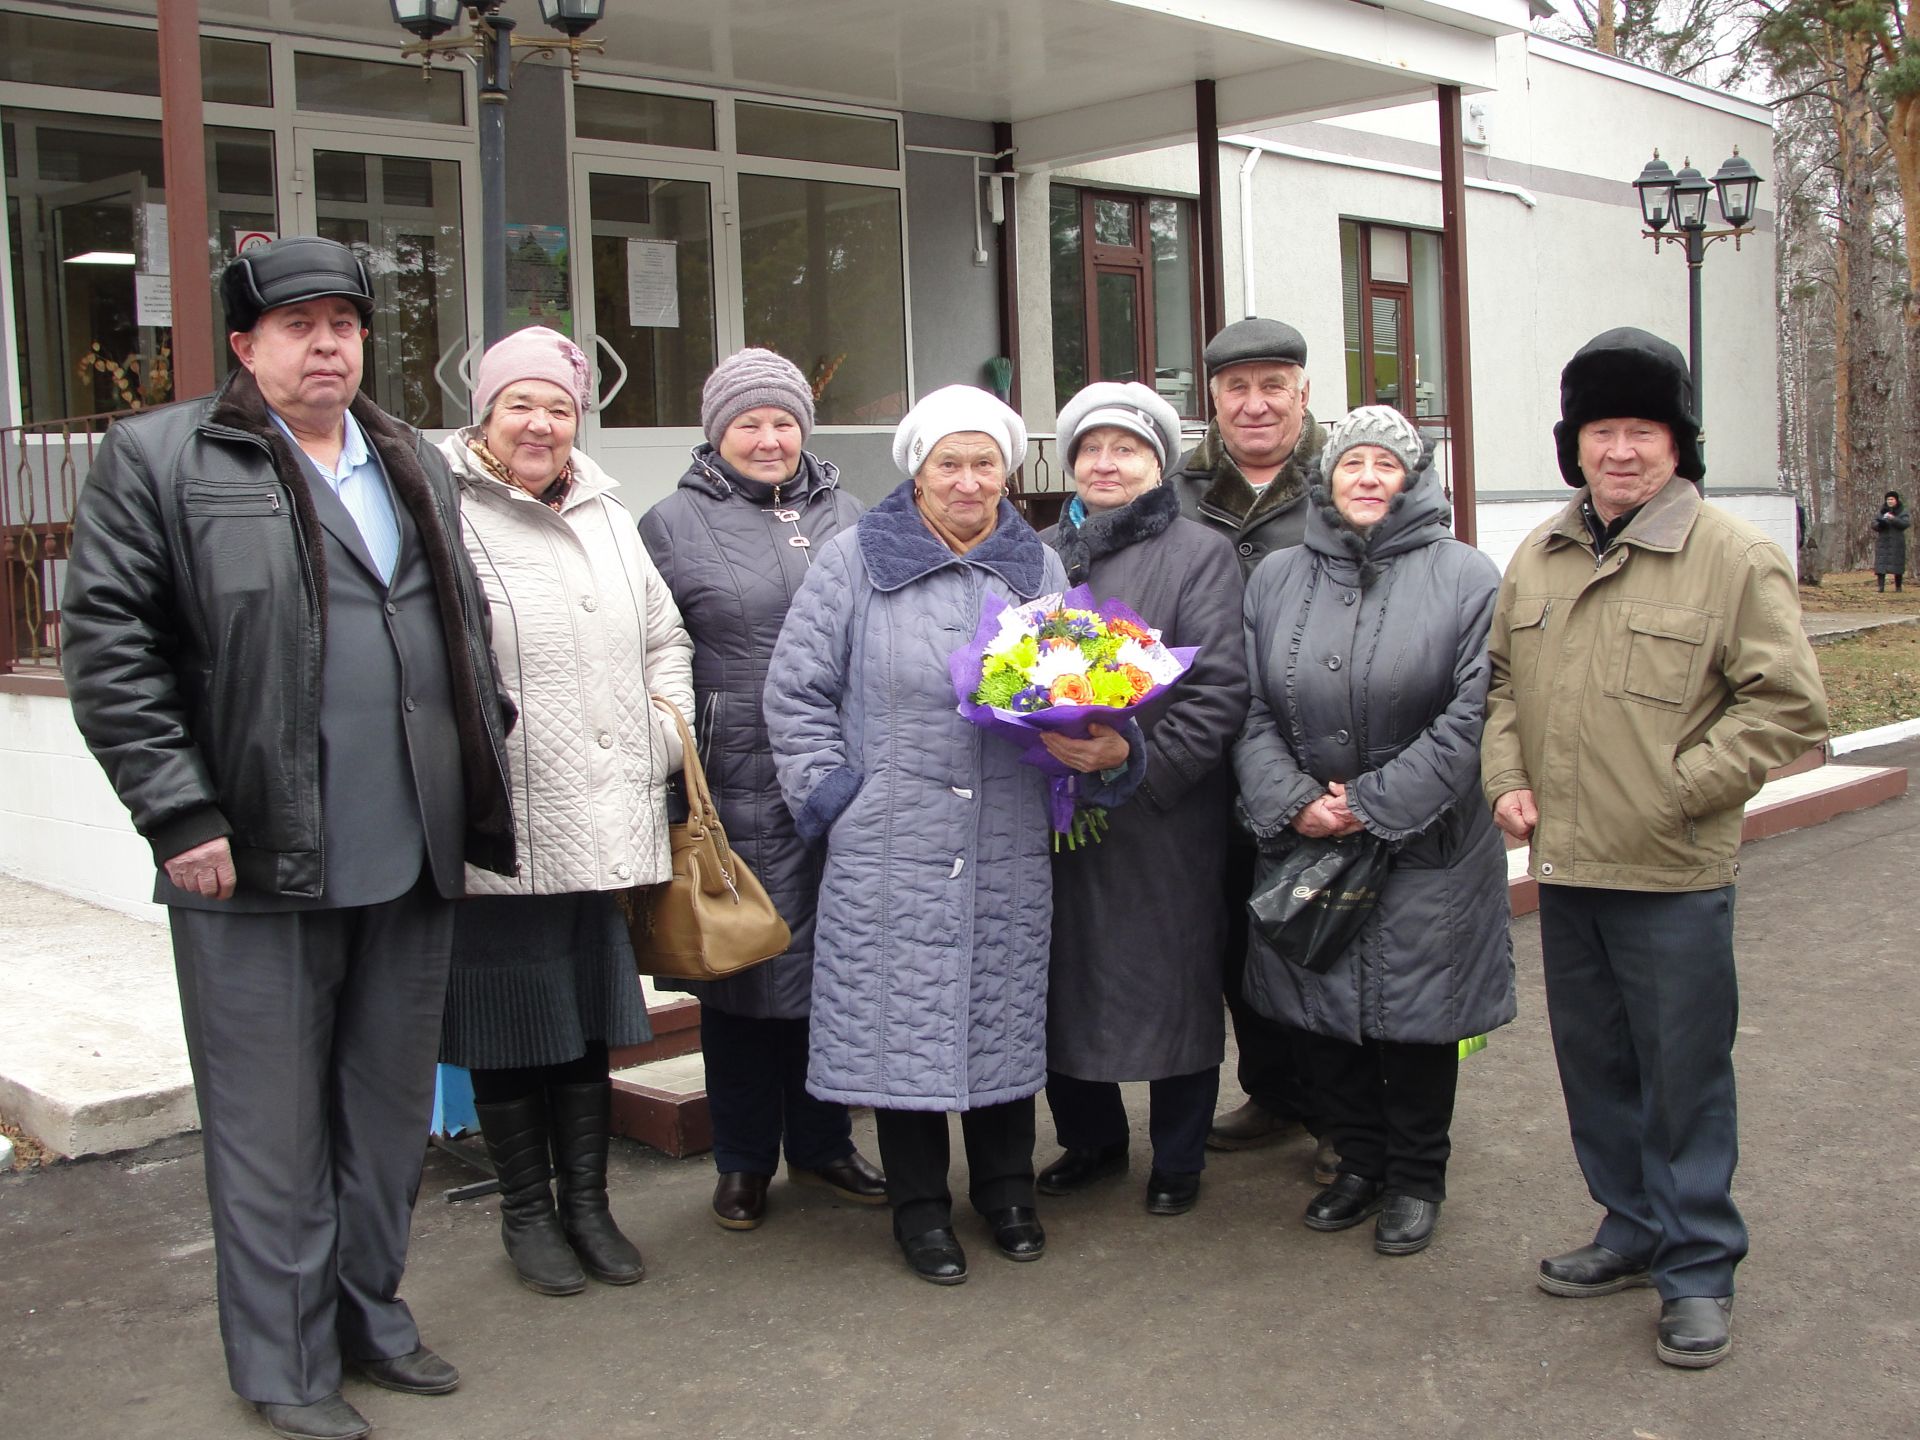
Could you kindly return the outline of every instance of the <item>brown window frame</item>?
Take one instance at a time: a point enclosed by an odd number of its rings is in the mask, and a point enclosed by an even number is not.
[[[1417,397],[1419,353],[1415,342],[1420,333],[1420,315],[1414,293],[1412,239],[1416,233],[1435,233],[1410,226],[1376,223],[1345,216],[1357,230],[1357,286],[1359,322],[1361,397],[1348,396],[1350,405],[1379,405],[1375,359],[1373,302],[1377,297],[1397,302],[1404,318],[1398,347],[1403,378],[1401,403],[1394,406],[1416,424],[1443,428],[1450,423],[1447,410],[1424,415],[1417,413]],[[1376,231],[1391,231],[1406,238],[1409,280],[1402,282],[1373,280],[1372,241]],[[1444,344],[1439,350],[1442,378],[1446,380]]]

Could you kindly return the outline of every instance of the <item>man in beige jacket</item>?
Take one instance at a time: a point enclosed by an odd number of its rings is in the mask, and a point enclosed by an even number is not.
[[[1768,776],[1827,735],[1825,695],[1802,627],[1791,561],[1762,532],[1703,503],[1693,483],[1704,474],[1688,368],[1673,345],[1629,327],[1596,336],[1565,367],[1556,437],[1561,474],[1580,493],[1520,545],[1503,582],[1489,642],[1493,671],[1483,746],[1484,791],[1503,830],[1531,843],[1530,870],[1540,883],[1541,934],[1549,1016],[1575,1150],[1593,1198],[1607,1212],[1591,1245],[1541,1261],[1538,1285],[1556,1296],[1589,1297],[1652,1284],[1663,1298],[1656,1353],[1668,1365],[1704,1369],[1729,1352],[1734,1269],[1747,1251],[1746,1229],[1729,1190],[1738,1152],[1732,1053],[1737,1011],[1732,905],[1744,806]]]

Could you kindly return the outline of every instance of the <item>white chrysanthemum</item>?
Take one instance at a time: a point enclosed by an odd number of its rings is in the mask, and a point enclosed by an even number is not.
[[[1042,687],[1050,687],[1056,679],[1064,675],[1075,675],[1084,676],[1087,672],[1086,656],[1075,646],[1064,646],[1042,652],[1032,672],[1032,682]]]
[[[1169,684],[1180,675],[1179,662],[1165,646],[1157,643],[1149,648],[1129,639],[1123,642],[1116,658],[1116,663],[1135,665],[1144,670],[1158,684]]]

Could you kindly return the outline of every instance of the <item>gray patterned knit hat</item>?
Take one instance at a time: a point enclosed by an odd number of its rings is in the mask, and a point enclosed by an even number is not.
[[[701,422],[706,438],[717,449],[727,429],[740,414],[764,406],[776,407],[794,416],[800,426],[803,444],[812,431],[815,418],[811,388],[799,369],[776,352],[760,348],[747,348],[722,361],[707,378],[702,391]]]
[[[1398,410],[1388,406],[1375,405],[1356,408],[1343,418],[1327,427],[1326,441],[1320,457],[1322,479],[1329,480],[1342,456],[1357,445],[1375,445],[1387,450],[1397,457],[1411,478],[1418,469],[1425,454],[1425,441],[1411,421]]]

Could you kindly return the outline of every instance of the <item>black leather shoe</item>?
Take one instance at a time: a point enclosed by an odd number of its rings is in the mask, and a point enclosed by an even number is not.
[[[1186,1213],[1195,1207],[1199,1195],[1201,1178],[1199,1174],[1169,1174],[1154,1168],[1150,1173],[1146,1191],[1145,1208],[1149,1214],[1164,1216],[1173,1216]]]
[[[1008,1259],[1021,1262],[1037,1260],[1045,1253],[1046,1238],[1035,1209],[1017,1206],[991,1211],[985,1216],[998,1250]]]
[[[871,1164],[856,1150],[845,1157],[815,1170],[800,1169],[789,1163],[787,1173],[790,1182],[801,1185],[824,1186],[843,1199],[860,1204],[878,1206],[886,1203],[886,1182],[884,1174]]]
[[[1651,1286],[1651,1277],[1644,1262],[1633,1260],[1596,1243],[1540,1261],[1537,1281],[1538,1287],[1550,1294],[1570,1298],[1585,1298],[1610,1294],[1631,1288]]]
[[[1343,1172],[1310,1202],[1305,1213],[1304,1222],[1308,1227],[1321,1231],[1335,1231],[1353,1227],[1381,1209],[1384,1187],[1381,1182]]]
[[[899,1240],[900,1247],[909,1267],[915,1275],[935,1285],[958,1285],[968,1280],[967,1258],[951,1228],[939,1228]]]
[[[1425,1249],[1431,1241],[1440,1209],[1440,1203],[1401,1194],[1387,1194],[1377,1219],[1374,1247],[1378,1253],[1397,1256],[1410,1255]]]
[[[1123,1139],[1111,1145],[1091,1148],[1068,1148],[1057,1160],[1040,1172],[1036,1180],[1036,1188],[1042,1195],[1063,1196],[1080,1191],[1101,1180],[1124,1174],[1129,1167],[1129,1142]]]
[[[1663,1301],[1656,1346],[1657,1357],[1666,1364],[1680,1368],[1703,1369],[1715,1365],[1729,1353],[1731,1346],[1730,1324],[1734,1297],[1689,1296]]]
[[[1208,1148],[1223,1151],[1233,1151],[1267,1146],[1288,1138],[1298,1126],[1298,1122],[1274,1112],[1257,1100],[1249,1099],[1236,1109],[1215,1119],[1204,1142]]]
[[[712,1209],[717,1223],[731,1230],[750,1230],[758,1227],[764,1220],[766,1197],[772,1176],[745,1172],[729,1172],[719,1175],[712,1201]]]
[[[371,1424],[336,1392],[309,1404],[281,1404],[256,1401],[256,1409],[275,1434],[291,1440],[360,1440],[371,1433]]]
[[[452,1392],[460,1382],[459,1371],[429,1348],[422,1346],[407,1354],[390,1358],[358,1359],[353,1363],[367,1380],[386,1389],[418,1395],[437,1395]]]

